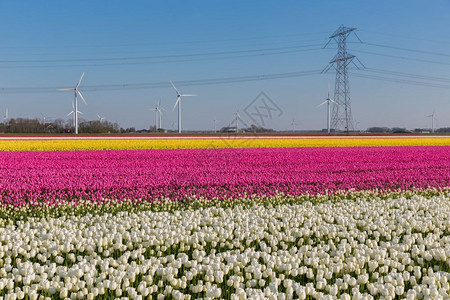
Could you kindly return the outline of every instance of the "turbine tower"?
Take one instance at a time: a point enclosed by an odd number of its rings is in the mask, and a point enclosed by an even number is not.
[[[74,99],[72,106],[73,106],[73,111],[69,113],[69,115],[73,113],[74,115],[74,122],[75,134],[78,134],[78,113],[82,113],[78,110],[78,100],[77,96],[81,96],[80,97],[86,105],[88,105],[87,104],[83,96],[79,90],[80,89],[78,89],[85,74],[84,71],[79,80],[74,88],[70,88],[58,89],[60,91],[74,91],[75,96]]]
[[[180,94],[180,93],[175,86],[171,80],[170,82],[172,86],[176,92],[177,96],[177,99],[173,108],[174,111],[175,109],[175,107],[178,106],[178,133],[180,133],[182,132],[181,115],[181,98],[184,97],[192,97],[197,95],[187,94]]]
[[[337,104],[333,104],[331,119],[331,128],[336,130],[342,127],[347,133],[354,128],[351,108],[349,82],[348,68],[350,63],[353,63],[359,70],[360,68],[354,61],[354,59],[358,61],[363,68],[365,68],[363,64],[353,55],[349,54],[347,51],[347,37],[357,29],[355,28],[344,27],[342,24],[329,38],[329,40],[324,48],[329,44],[331,40],[335,40],[338,47],[338,51],[334,58],[329,63],[329,65],[321,72],[324,73],[333,67],[336,71],[335,87],[334,96],[334,100]],[[361,43],[362,42],[359,38],[355,32],[355,35]]]

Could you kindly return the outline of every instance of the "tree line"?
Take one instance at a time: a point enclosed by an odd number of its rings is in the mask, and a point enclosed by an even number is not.
[[[405,128],[397,127],[390,128],[388,127],[371,127],[367,129],[367,132],[372,133],[422,133],[429,132],[432,130],[428,128],[427,129],[421,128],[417,128],[413,130],[412,131]],[[433,131],[436,133],[449,133],[450,131],[450,127],[444,127],[442,128],[437,128]]]
[[[39,134],[44,133],[53,134],[74,132],[73,122],[62,119],[57,119],[50,122],[46,122],[40,119],[18,118],[12,118],[0,124],[0,133],[21,134]],[[81,121],[79,125],[79,133],[119,133],[125,130],[121,128],[117,123],[113,123],[105,120],[102,121],[98,120],[92,121]]]

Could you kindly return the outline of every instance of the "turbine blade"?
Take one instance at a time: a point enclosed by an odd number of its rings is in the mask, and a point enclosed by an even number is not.
[[[75,89],[73,88],[63,88],[61,89],[57,89],[57,91],[72,91]]]
[[[340,104],[335,101],[331,99],[328,100],[335,104],[339,106],[341,106],[341,104]]]
[[[172,86],[176,92],[178,96],[180,95],[179,91],[177,89],[171,80],[170,82]]]
[[[76,90],[76,91],[86,105],[87,105],[87,103],[84,98],[80,91],[78,90]]]
[[[66,115],[68,116],[74,113],[74,111],[72,111],[68,114]]]
[[[180,96],[178,96],[172,111],[174,111],[180,100]]]
[[[83,72],[75,88],[78,88],[81,83],[82,80],[85,74],[85,72]]]
[[[318,105],[317,107],[319,107],[327,103],[327,100],[325,100],[325,101]]]
[[[192,94],[183,94],[179,96],[186,97],[193,97],[198,95]]]

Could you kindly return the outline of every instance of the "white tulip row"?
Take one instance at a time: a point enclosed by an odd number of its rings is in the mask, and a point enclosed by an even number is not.
[[[300,205],[256,206],[246,209],[236,205],[233,209],[214,207],[171,212],[144,212],[63,217],[46,219],[31,219],[0,229],[0,297],[7,299],[49,299],[68,298],[72,299],[121,298],[141,299],[152,296],[161,300],[168,296],[178,299],[214,298],[251,299],[373,299],[377,298],[392,299],[398,297],[412,299],[449,299],[450,292],[450,196],[444,195],[433,197],[415,196],[410,199],[400,198],[383,200],[379,198],[345,200],[314,205],[308,202]]]

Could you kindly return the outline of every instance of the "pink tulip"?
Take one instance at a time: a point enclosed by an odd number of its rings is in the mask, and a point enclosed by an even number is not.
[[[51,205],[70,202],[76,204],[81,198],[98,204],[105,199],[143,201],[152,201],[166,197],[175,200],[197,197],[228,199],[253,195],[273,195],[280,193],[292,195],[333,193],[342,190],[378,190],[383,191],[434,188],[441,188],[450,186],[450,147],[379,147],[329,148],[277,148],[255,149],[222,149],[144,150],[34,152],[0,152],[0,203],[18,206],[40,203]]]

